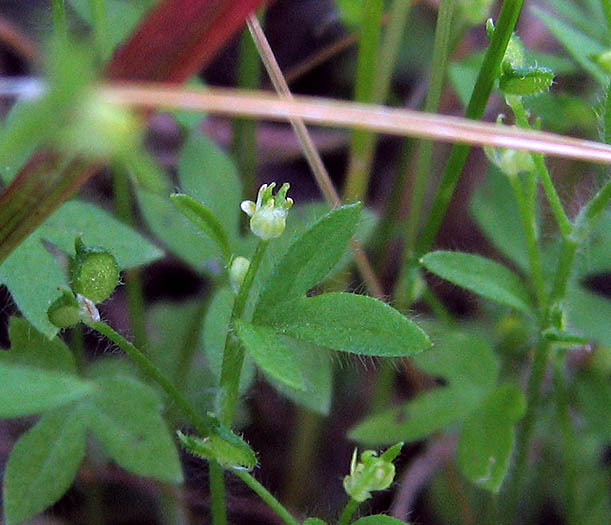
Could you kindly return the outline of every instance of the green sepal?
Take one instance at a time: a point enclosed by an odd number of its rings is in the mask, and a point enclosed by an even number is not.
[[[256,456],[251,449],[246,449],[240,444],[236,445],[231,441],[234,441],[213,433],[204,438],[183,434],[179,429],[176,433],[179,440],[185,449],[192,454],[203,459],[210,460],[215,460],[226,468],[239,468],[251,470],[256,466],[257,462]]]
[[[502,75],[499,80],[499,89],[506,95],[523,96],[536,95],[548,91],[554,80],[554,74],[550,69],[541,67],[514,67],[510,62],[504,62]]]
[[[63,294],[52,303],[48,310],[48,317],[50,322],[57,327],[61,329],[75,325],[81,322],[81,316],[79,303],[71,290],[64,288],[61,291]]]
[[[71,285],[74,292],[78,293],[89,299],[96,304],[104,301],[111,295],[118,284],[120,279],[120,270],[116,260],[110,252],[100,247],[86,247],[83,243],[81,238],[77,237],[75,241],[75,255],[70,264]]]

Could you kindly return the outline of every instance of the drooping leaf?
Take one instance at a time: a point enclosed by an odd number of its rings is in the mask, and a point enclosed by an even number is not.
[[[34,414],[69,403],[84,396],[93,390],[92,384],[66,373],[10,363],[0,362],[0,418],[7,418],[25,416]]]
[[[348,242],[354,233],[358,222],[361,210],[361,204],[353,204],[330,211],[299,237],[293,243],[285,255],[279,262],[261,294],[254,318],[258,322],[267,320],[268,313],[277,303],[301,296],[324,279],[344,255]]]
[[[0,362],[46,369],[60,372],[75,373],[76,369],[74,357],[64,342],[57,338],[50,340],[44,336],[25,320],[17,317],[11,317],[9,324],[9,335],[11,343],[11,350],[4,352],[0,352]]]
[[[521,390],[514,385],[506,384],[497,388],[471,415],[465,422],[461,435],[458,448],[458,463],[464,475],[479,486],[496,493],[500,488],[508,469],[514,442],[514,425],[523,415],[526,409],[526,401]]]
[[[486,298],[512,307],[527,313],[532,313],[532,303],[528,290],[522,280],[505,266],[483,257],[471,254],[458,252],[439,251],[427,254],[421,260],[421,264],[429,271],[461,287],[465,288]]]
[[[282,336],[276,336],[282,338],[285,350],[291,353],[291,358],[297,362],[305,385],[303,390],[294,389],[279,381],[269,378],[273,387],[283,395],[298,405],[322,415],[328,415],[331,407],[333,384],[332,362],[327,349],[302,341]]]
[[[290,350],[286,349],[283,339],[275,333],[273,329],[263,326],[252,324],[245,321],[236,321],[236,330],[247,351],[262,370],[274,378],[292,388],[304,390],[305,386],[303,377],[296,361],[292,357]]]
[[[77,201],[70,201],[65,204],[19,246],[0,266],[0,282],[8,287],[15,302],[26,319],[38,330],[51,339],[59,330],[50,323],[47,317],[47,310],[50,305],[60,294],[58,288],[68,284],[66,276],[55,258],[43,245],[43,240],[51,243],[70,255],[74,255],[74,239],[81,234],[84,244],[103,247],[114,255],[121,269],[136,267],[150,262],[160,257],[163,253],[137,232],[114,218],[103,210],[91,204]]]
[[[180,194],[173,194],[169,197],[182,214],[212,238],[217,244],[224,256],[227,263],[231,257],[231,249],[229,245],[228,239],[223,227],[211,210],[188,195]]]
[[[398,357],[415,354],[429,347],[430,342],[427,336],[416,324],[388,305],[372,297],[346,293],[328,293],[310,298],[301,298],[281,303],[265,315],[266,323],[279,333],[336,350],[367,355]]]
[[[61,498],[71,485],[85,455],[86,445],[86,425],[77,405],[54,410],[45,414],[40,421],[19,439],[11,452],[6,468],[3,485],[4,510],[7,524],[20,523],[38,514]]]
[[[151,476],[163,481],[178,483],[182,481],[182,470],[176,447],[167,427],[160,414],[161,405],[158,397],[150,388],[134,379],[125,377],[112,378],[108,377],[101,377],[96,381],[97,389],[83,404],[83,411],[87,418],[87,423],[110,456],[120,465],[127,470],[143,476]]]
[[[209,368],[217,378],[217,385],[220,378],[226,337],[229,326],[233,304],[235,296],[230,288],[222,288],[216,292],[211,300],[204,323],[201,339],[203,343],[204,351]],[[240,392],[246,391],[253,382],[255,374],[255,368],[251,356],[245,356],[242,372],[240,379]]]

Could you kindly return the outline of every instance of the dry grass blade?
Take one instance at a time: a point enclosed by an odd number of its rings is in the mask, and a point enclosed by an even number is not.
[[[294,97],[290,101],[259,91],[243,91],[227,89],[188,90],[153,84],[138,84],[122,85],[114,84],[101,87],[103,95],[109,102],[143,108],[168,108],[206,112],[226,115],[267,119],[277,121],[289,121],[296,118],[308,123],[336,127],[360,128],[393,135],[410,136],[452,143],[464,143],[482,146],[493,146],[537,152],[552,156],[577,159],[604,164],[611,164],[611,145],[568,137],[546,132],[524,130],[511,127],[473,121],[462,118],[373,105],[364,105],[334,100],[308,97]]]

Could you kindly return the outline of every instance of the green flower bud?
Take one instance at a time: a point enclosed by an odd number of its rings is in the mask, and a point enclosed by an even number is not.
[[[483,148],[487,157],[501,172],[509,177],[516,176],[520,173],[525,172],[529,173],[535,171],[535,166],[530,152],[490,146],[486,146]],[[502,125],[504,116],[500,115],[497,119],[497,124]]]
[[[259,190],[256,203],[249,201],[242,201],[241,208],[250,218],[250,227],[252,232],[263,240],[269,240],[280,236],[284,231],[286,224],[286,217],[290,208],[293,204],[293,199],[285,197],[290,186],[287,182],[283,185],[274,197],[273,193],[275,183],[261,185]]]
[[[239,291],[250,266],[250,261],[244,257],[238,256],[232,260],[230,269],[229,274],[231,286],[236,295]]]
[[[204,438],[184,434],[180,431],[177,431],[177,436],[183,447],[192,454],[203,459],[218,461],[223,467],[251,470],[257,465],[257,459],[253,452],[247,447],[239,443],[235,443],[224,438],[220,435],[213,433]]]
[[[503,67],[505,63],[507,63],[516,68],[524,67],[526,59],[524,46],[520,38],[514,33],[512,34],[506,50],[502,63]],[[488,19],[486,23],[486,32],[489,39],[491,40],[495,31],[494,23],[492,19]]]
[[[52,324],[61,329],[72,326],[81,322],[81,311],[79,303],[71,290],[67,289],[62,289],[62,295],[52,303],[47,312],[49,320]]]
[[[371,450],[365,450],[361,455],[360,461],[357,462],[357,449],[355,449],[351,460],[350,475],[346,476],[343,481],[344,488],[347,494],[353,499],[359,502],[362,502],[371,497],[371,491],[382,490],[387,488],[392,484],[395,474],[395,468],[392,462],[402,447],[402,443],[398,443],[389,449],[378,458],[376,452]]]
[[[119,267],[113,255],[102,248],[96,247],[86,247],[79,236],[75,242],[76,256],[71,260],[70,270],[72,290],[77,293],[89,299],[95,304],[102,302],[110,296],[119,283],[120,272]]]

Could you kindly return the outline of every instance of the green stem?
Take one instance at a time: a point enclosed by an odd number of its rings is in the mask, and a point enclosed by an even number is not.
[[[374,414],[379,412],[390,405],[392,397],[396,371],[391,360],[385,359],[380,362],[371,399],[369,410],[369,413]]]
[[[377,63],[379,64],[373,91],[373,101],[379,103],[384,103],[388,96],[398,56],[402,45],[404,32],[408,16],[414,0],[393,0],[390,10],[389,20],[381,47],[379,51],[379,55]]]
[[[525,0],[505,0],[502,7],[491,43],[486,52],[465,116],[471,119],[480,119],[483,115],[509,41],[516,24]],[[416,255],[422,255],[429,251],[434,242],[443,220],[470,151],[470,145],[456,144],[452,149],[445,169],[427,222],[417,244]]]
[[[362,10],[362,28],[357,65],[354,100],[358,102],[373,102],[377,62],[380,43],[381,25],[384,6],[384,0],[364,0]],[[349,168],[344,193],[344,200],[353,201],[363,200],[367,189],[369,177],[369,168],[367,159],[372,157],[375,146],[371,133],[364,130],[354,130],[351,136]]]
[[[349,525],[352,517],[358,508],[359,502],[351,498],[347,503],[342,513],[338,522],[338,525]]]
[[[142,352],[115,330],[105,323],[100,321],[96,322],[86,322],[87,326],[98,332],[119,346],[130,358],[140,370],[140,371],[160,385],[161,387],[175,404],[191,421],[200,435],[206,437],[219,425],[213,417],[199,415],[189,402],[162,371]]]
[[[452,23],[456,4],[456,0],[441,0],[437,20],[433,56],[431,67],[431,77],[424,109],[425,112],[434,113],[438,111],[447,65],[450,48],[450,39],[452,32]],[[431,174],[433,146],[433,141],[421,141],[419,156],[412,189],[408,216],[405,233],[405,257],[412,257],[416,243],[418,228],[422,214],[422,210]]]
[[[227,524],[226,496],[224,474],[224,469],[217,461],[209,461],[209,475],[211,502],[211,507],[212,521],[213,525],[223,525]]]
[[[131,269],[126,272],[126,290],[128,311],[132,330],[134,337],[134,345],[140,348],[147,348],[148,344],[148,339],[146,327],[145,306],[141,276],[139,269]],[[113,186],[115,210],[116,214],[121,221],[128,225],[133,226],[134,222],[133,210],[128,176],[126,171],[120,166],[114,166],[112,171],[113,177]]]
[[[545,283],[538,240],[538,231],[536,223],[536,211],[534,202],[526,197],[523,189],[522,182],[518,175],[508,177],[513,189],[517,201],[523,228],[525,235],[529,260],[531,281],[535,290],[537,300],[543,312],[546,304],[545,289]]]
[[[233,140],[232,149],[244,183],[244,195],[255,195],[257,191],[257,144],[256,133],[257,121],[253,119],[234,119],[233,124]],[[259,87],[261,72],[258,50],[252,39],[250,32],[247,27],[241,35],[238,67],[237,74],[237,85],[244,89],[255,89]]]
[[[283,498],[291,508],[299,508],[307,496],[312,487],[312,467],[316,460],[316,454],[319,449],[319,439],[323,426],[323,418],[318,414],[301,407],[296,407],[296,420],[293,431],[293,436],[289,455],[290,461],[287,471],[283,494]]]
[[[68,29],[66,13],[66,9],[65,0],[52,0],[52,11],[53,29],[55,37],[66,40],[68,36]]]
[[[611,0],[601,0],[601,2],[603,9],[608,28],[610,31],[611,29]]]
[[[508,501],[509,505],[509,515],[514,517],[518,507],[520,490],[523,486],[527,472],[529,454],[540,402],[541,398],[541,389],[550,352],[550,343],[542,337],[535,348],[535,357],[528,384],[526,413],[521,422],[517,439],[514,471],[508,487],[509,493]]]
[[[238,395],[239,383],[244,356],[244,351],[242,345],[233,331],[233,323],[242,316],[255,277],[269,241],[260,240],[253,256],[248,270],[234,303],[230,320],[230,328],[227,334],[224,349],[220,385],[223,392],[222,407],[220,415],[221,421],[226,424],[230,424],[234,418]]]
[[[570,408],[570,401],[571,397],[568,388],[566,374],[563,364],[563,360],[558,357],[555,360],[555,371],[557,402],[557,410],[563,437],[564,466],[565,485],[564,506],[566,510],[566,521],[567,525],[578,525],[581,521],[578,514],[576,497],[578,488],[577,481],[577,449],[576,447],[577,439],[571,419]]]
[[[299,525],[299,523],[281,503],[260,483],[250,474],[244,470],[233,469],[232,472],[237,476],[255,492],[287,525]]]
[[[94,44],[100,61],[103,62],[107,59],[110,54],[110,50],[107,43],[108,27],[107,9],[106,0],[89,0],[89,6],[94,36]]]
[[[535,166],[536,173],[543,186],[550,205],[563,237],[569,237],[572,231],[572,226],[563,206],[552,180],[549,172],[545,164],[545,160],[543,155],[533,152],[532,156]],[[531,129],[527,113],[524,107],[521,97],[515,96],[509,96],[505,98],[514,113],[518,126],[527,129]]]

